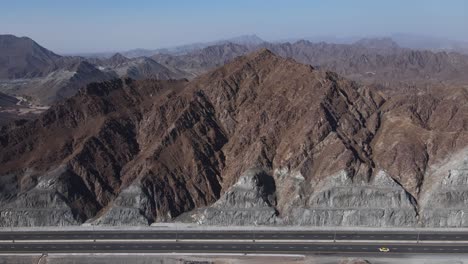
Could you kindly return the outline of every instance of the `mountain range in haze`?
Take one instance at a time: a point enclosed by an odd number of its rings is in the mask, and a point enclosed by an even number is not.
[[[435,52],[442,51],[468,54],[468,42],[428,36],[399,33],[386,36],[369,36],[365,37],[359,36],[346,37],[326,36],[320,36],[297,38],[292,38],[280,40],[266,41],[254,34],[250,35],[243,35],[228,39],[206,42],[202,42],[194,43],[172,47],[156,49],[136,49],[125,51],[113,52],[80,53],[72,54],[77,56],[90,57],[106,58],[110,57],[116,53],[120,53],[129,58],[144,56],[148,57],[159,53],[176,55],[180,55],[189,52],[202,49],[210,46],[231,43],[250,46],[258,45],[265,42],[276,43],[284,43],[288,42],[293,43],[301,40],[305,40],[316,43],[323,42],[337,44],[352,44],[363,39],[391,39],[400,47],[418,50],[429,50]]]
[[[423,51],[402,48],[390,38],[374,39],[362,39],[351,44],[315,43],[303,40],[292,43],[268,43],[255,36],[246,36],[234,39],[235,43],[227,41],[218,42],[213,45],[202,48],[202,43],[164,53],[160,52],[150,57],[129,58],[119,53],[107,58],[99,57],[59,56],[26,37],[20,38],[10,35],[2,35],[0,39],[0,92],[16,97],[20,97],[27,101],[32,110],[23,109],[19,112],[40,112],[37,106],[44,107],[72,96],[81,88],[90,83],[126,77],[138,80],[149,79],[191,79],[217,67],[221,66],[238,57],[262,48],[267,48],[278,55],[320,68],[334,71],[350,79],[385,89],[388,94],[391,90],[412,89],[425,89],[431,86],[442,86],[467,83],[468,56],[458,53]],[[11,110],[4,107],[1,111],[8,114],[10,120],[18,110]],[[20,118],[26,116],[16,115]]]

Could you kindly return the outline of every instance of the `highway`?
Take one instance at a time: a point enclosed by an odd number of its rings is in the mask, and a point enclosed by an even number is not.
[[[156,230],[152,231],[64,231],[42,232],[0,232],[0,241],[5,240],[52,240],[65,239],[69,240],[74,239],[182,239],[215,239],[220,240],[227,239],[229,240],[238,239],[255,240],[253,239],[274,240],[377,240],[420,241],[468,241],[468,232],[431,232],[376,232],[362,231],[358,232],[342,231],[259,231],[252,232],[244,231],[169,231]]]
[[[18,232],[0,232],[0,253],[139,253],[169,253],[173,252],[188,253],[240,253],[317,254],[358,253],[399,254],[418,253],[426,254],[433,253],[439,254],[450,253],[468,253],[468,233],[456,232],[392,232],[306,231],[302,232],[276,231],[257,231],[253,232],[241,231],[169,231],[151,230],[149,231],[82,231]],[[380,247],[390,248],[389,252],[379,252]]]

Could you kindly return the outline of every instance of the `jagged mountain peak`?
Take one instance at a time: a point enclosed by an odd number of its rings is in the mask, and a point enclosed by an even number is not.
[[[272,72],[277,72],[278,74],[286,72],[295,76],[301,74],[306,74],[313,70],[313,66],[298,63],[294,60],[281,57],[275,54],[267,48],[262,48],[243,56],[236,57],[222,67],[214,70],[212,74],[205,75],[204,79],[208,76],[228,76],[233,74],[240,75],[253,74],[256,76],[261,77]]]
[[[129,61],[130,59],[124,56],[120,53],[115,53],[113,56],[108,59],[111,64],[116,64],[114,65],[122,64]]]

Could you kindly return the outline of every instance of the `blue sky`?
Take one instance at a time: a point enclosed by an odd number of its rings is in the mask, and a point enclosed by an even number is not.
[[[280,0],[217,0],[167,0],[163,1],[136,0],[130,1],[114,0],[0,0],[0,32],[30,37],[46,47],[59,53],[80,52],[115,51],[136,48],[159,48],[195,42],[222,39],[244,34],[256,34],[267,40],[272,40],[326,35],[338,37],[388,35],[394,33],[408,33],[462,40],[468,40],[468,0],[462,0]]]

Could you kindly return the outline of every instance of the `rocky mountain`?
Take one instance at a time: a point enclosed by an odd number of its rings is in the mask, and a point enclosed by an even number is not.
[[[79,57],[62,57],[44,48],[29,38],[24,37],[20,38],[12,35],[0,35],[0,91],[10,95],[21,96],[27,98],[31,103],[41,105],[48,105],[59,100],[69,97],[75,94],[77,90],[83,86],[92,82],[98,82],[118,77],[114,74],[100,71],[93,65],[85,61]]]
[[[177,56],[166,54],[156,54],[151,58],[165,66],[182,70],[192,75],[186,77],[193,77],[199,75],[217,67],[219,67],[239,56],[245,55],[255,48],[242,45],[231,43],[212,46],[183,55]]]
[[[231,38],[208,42],[203,42],[195,43],[168,48],[165,48],[153,50],[143,49],[136,49],[124,52],[123,53],[125,56],[130,58],[143,57],[143,56],[148,57],[158,54],[181,55],[201,50],[210,46],[221,45],[229,44],[229,43],[248,46],[251,47],[259,45],[265,42],[265,41],[253,33],[252,35],[243,35]]]
[[[47,75],[48,73],[56,68],[55,63],[60,57],[60,56],[42,47],[29,38],[25,37],[20,38],[12,35],[0,35],[0,79],[15,79],[22,78],[41,77]]]
[[[138,81],[123,79],[91,84],[71,98],[52,107],[36,120],[4,126],[0,131],[0,226],[10,226],[100,224],[147,224],[157,221],[188,221],[203,224],[252,224],[336,226],[467,226],[468,158],[468,90],[464,87],[408,94],[387,98],[372,88],[343,78],[337,74],[276,56],[270,50],[262,49],[191,80],[152,80]]]
[[[258,48],[267,48],[276,54],[286,58],[292,58],[302,63],[309,64],[315,67],[333,71],[353,80],[380,86],[386,89],[393,88],[425,88],[429,86],[445,84],[464,84],[468,82],[466,74],[468,70],[468,56],[456,53],[439,52],[412,50],[401,48],[390,39],[365,39],[352,44],[340,44],[314,43],[304,40],[293,43],[265,43],[254,47],[232,44],[226,44],[213,46],[197,51],[182,55],[157,54],[151,58],[166,66],[179,68],[187,72],[198,75],[215,68],[239,56],[244,55]]]
[[[72,96],[81,88],[92,82],[100,82],[121,77],[129,77],[135,79],[180,79],[191,75],[175,68],[170,69],[149,58],[144,57],[129,59],[120,54],[116,54],[109,58],[89,58],[66,56],[60,56],[44,48],[29,38],[20,38],[10,35],[0,35],[0,91],[11,96],[19,96],[25,98],[34,106],[47,106]],[[14,117],[15,110],[9,116]],[[16,118],[23,118],[19,114]]]
[[[32,103],[40,105],[49,105],[60,100],[73,96],[81,87],[93,82],[99,82],[112,79],[117,77],[114,73],[101,71],[91,64],[78,58],[68,58],[64,57],[56,61],[59,67],[45,76],[32,78],[0,81],[0,90],[7,94],[22,96],[28,98]]]

